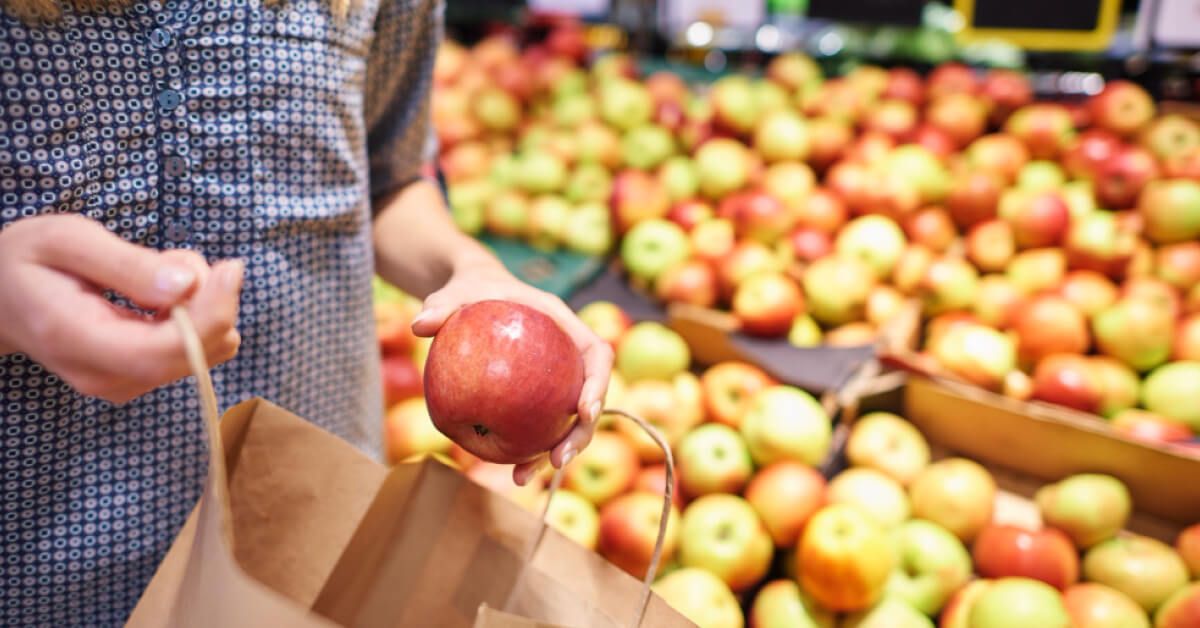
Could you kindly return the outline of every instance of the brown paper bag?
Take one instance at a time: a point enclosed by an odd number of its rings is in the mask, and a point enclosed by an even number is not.
[[[474,483],[455,471],[432,460],[386,469],[340,439],[264,400],[253,400],[235,406],[220,420],[200,345],[183,310],[172,313],[184,334],[200,394],[210,450],[210,467],[204,493],[133,612],[127,626],[332,628],[337,627],[509,627],[616,628],[639,625],[669,628],[694,626],[643,585],[594,553],[575,544],[514,503]]]

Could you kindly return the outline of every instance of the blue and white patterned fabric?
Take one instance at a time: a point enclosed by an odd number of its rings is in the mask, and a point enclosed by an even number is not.
[[[186,246],[213,260],[238,256],[248,264],[238,326],[244,338],[238,357],[214,370],[214,380],[223,408],[254,396],[266,397],[379,456],[381,405],[371,307],[371,199],[417,179],[428,145],[428,94],[443,8],[437,0],[357,0],[340,22],[322,0],[289,0],[267,5],[258,0],[135,0],[128,9],[90,12],[65,9],[61,19],[51,24],[25,23],[0,10],[0,228],[32,215],[63,211],[89,216],[131,242],[160,249]],[[193,392],[183,381],[121,406],[80,396],[29,358],[18,354],[0,358],[0,626],[110,626],[123,624],[199,495],[207,461]]]

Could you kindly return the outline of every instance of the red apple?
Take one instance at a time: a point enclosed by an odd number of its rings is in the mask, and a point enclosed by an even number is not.
[[[1129,274],[1131,263],[1138,249],[1138,237],[1127,221],[1123,221],[1111,212],[1095,211],[1074,219],[1069,228],[1064,242],[1067,252],[1069,265],[1074,269],[1092,270],[1119,279]]]
[[[837,194],[826,188],[819,187],[814,189],[798,207],[798,224],[803,227],[807,227],[819,230],[832,235],[848,220],[848,211],[842,198]]]
[[[1146,184],[1160,177],[1160,168],[1153,155],[1145,149],[1137,146],[1126,146],[1119,150],[1102,165],[1095,182],[1097,200],[1107,209],[1124,209],[1133,207]]]
[[[793,51],[781,54],[772,59],[767,65],[765,74],[768,79],[791,91],[797,90],[820,81],[822,77],[822,72],[819,65],[810,57],[802,53]]]
[[[1091,122],[1098,127],[1106,129],[1123,136],[1134,135],[1153,119],[1156,111],[1156,104],[1148,92],[1137,84],[1124,80],[1109,81],[1100,93],[1092,97],[1088,102]]]
[[[798,261],[811,262],[827,255],[833,250],[833,240],[828,232],[808,227],[800,227],[792,232],[788,237],[788,245],[791,252]]]
[[[389,406],[409,398],[422,396],[423,388],[421,374],[412,358],[406,355],[391,355],[382,357],[381,368],[381,376],[383,383],[385,404]]]
[[[734,135],[743,136],[748,134],[752,131],[760,113],[754,95],[752,83],[747,76],[733,74],[724,76],[713,83],[709,96],[712,104],[715,124],[721,129]]]
[[[1104,383],[1098,371],[1094,369],[1085,356],[1074,354],[1060,353],[1047,355],[1037,362],[1033,377],[1033,389],[1032,398],[1043,401],[1069,407],[1086,412],[1097,412],[1102,400]]]
[[[794,280],[780,272],[765,272],[749,276],[738,284],[732,299],[732,312],[738,317],[743,331],[752,335],[768,337],[784,336],[790,328],[794,317],[803,312],[804,304],[803,294]]]
[[[655,280],[655,293],[660,300],[670,303],[685,303],[702,307],[711,307],[716,304],[718,296],[716,274],[712,266],[703,260],[691,258],[667,269]]]
[[[717,267],[719,288],[722,295],[731,299],[737,287],[745,278],[763,271],[773,271],[778,270],[778,260],[772,251],[765,245],[759,242],[750,240],[743,240],[736,243],[727,255],[719,261]]]
[[[1050,294],[1033,297],[1016,315],[1013,328],[1019,338],[1019,353],[1023,361],[1032,364],[1049,355],[1059,353],[1081,354],[1087,351],[1090,344],[1088,321],[1078,309],[1064,298]]]
[[[1173,420],[1158,414],[1143,410],[1130,408],[1119,412],[1110,420],[1115,431],[1125,436],[1135,439],[1155,443],[1165,443],[1182,442],[1190,440],[1192,436],[1191,430],[1187,424]]]
[[[1055,159],[1068,147],[1075,137],[1075,123],[1069,110],[1061,104],[1053,103],[1034,103],[1019,109],[1010,116],[1004,126],[1004,131],[1020,139],[1026,146],[1034,159]]]
[[[1078,555],[1070,539],[1063,533],[1055,529],[1029,530],[1015,526],[994,524],[985,527],[974,541],[972,551],[977,571],[986,578],[1023,577],[1039,580],[1059,589],[1065,589],[1078,581],[1080,568]]]
[[[691,232],[696,225],[713,217],[715,213],[712,206],[703,200],[695,199],[687,199],[677,203],[668,210],[666,218],[677,224],[686,231]]]
[[[665,71],[657,71],[646,77],[643,84],[657,103],[669,102],[679,104],[683,104],[689,97],[689,89],[686,82],[676,73]]]
[[[826,186],[844,202],[847,208],[857,211],[865,205],[869,187],[874,183],[871,169],[865,165],[848,159],[844,159],[834,164],[826,173],[825,182]]]
[[[739,426],[752,398],[760,391],[775,384],[775,380],[760,368],[744,362],[729,361],[716,364],[706,370],[701,376],[701,382],[705,407],[712,420],[735,427]]]
[[[927,123],[941,130],[951,137],[959,147],[964,147],[983,134],[986,129],[988,112],[985,104],[978,97],[964,93],[953,93],[933,98],[925,110],[925,119]]]
[[[1200,314],[1192,314],[1178,321],[1171,359],[1178,361],[1184,360],[1193,361],[1200,361]]]
[[[618,497],[605,505],[600,512],[599,553],[611,562],[637,579],[644,578],[652,557],[661,522],[663,499],[661,495],[644,492],[632,492]],[[679,542],[679,524],[680,514],[673,505],[667,518],[667,531],[660,560],[665,563],[674,558]]]
[[[822,606],[834,611],[851,612],[869,608],[878,601],[883,594],[888,579],[897,562],[896,550],[886,531],[872,517],[856,507],[846,504],[833,504],[818,511],[809,521],[802,535],[798,551],[795,556],[795,564],[801,586]]]
[[[525,305],[488,299],[461,308],[446,321],[433,339],[425,367],[424,384],[429,411],[436,427],[469,452],[490,463],[515,464],[533,460],[560,442],[572,428],[583,380],[583,361],[573,341],[550,317]]]
[[[1126,280],[1121,287],[1121,296],[1125,298],[1142,299],[1157,307],[1161,308],[1173,317],[1178,316],[1181,311],[1182,304],[1179,292],[1168,283],[1164,281],[1150,277],[1138,276]]]
[[[1005,133],[996,133],[984,136],[972,142],[966,151],[967,162],[972,169],[987,172],[999,177],[1005,182],[1010,183],[1014,181],[1020,171],[1031,158],[1030,151],[1019,137]]]
[[[854,132],[851,125],[839,118],[826,116],[812,119],[808,122],[809,142],[808,162],[815,168],[823,170],[843,157],[854,137]]]
[[[666,489],[666,464],[655,464],[644,467],[638,472],[633,485],[632,492],[648,493],[663,496]],[[678,508],[683,508],[683,498],[677,474],[674,478],[672,496],[674,505]]]
[[[1016,248],[1012,226],[1007,222],[996,219],[976,223],[967,234],[966,243],[966,253],[969,260],[983,272],[994,272],[1002,270],[1006,267],[1016,253]]]
[[[1200,180],[1200,146],[1185,153],[1163,158],[1163,173],[1167,178],[1178,179]]]
[[[1155,623],[1155,628],[1187,628],[1200,625],[1200,583],[1192,583],[1176,592],[1164,602],[1154,615]]]
[[[1180,114],[1169,114],[1154,119],[1142,131],[1139,138],[1139,143],[1165,162],[1171,163],[1185,158],[1189,155],[1200,155],[1200,124]]]
[[[974,315],[984,324],[1000,329],[1006,329],[1011,326],[1017,314],[1023,306],[1025,301],[1025,296],[1006,276],[993,274],[983,276],[980,281],[978,293],[974,307]]]
[[[759,471],[752,479],[745,490],[745,497],[763,521],[777,548],[791,548],[797,543],[806,523],[825,503],[826,482],[823,476],[814,468],[795,461],[781,461],[772,464]]]
[[[911,142],[921,146],[943,160],[950,158],[959,148],[951,135],[939,128],[930,124],[926,123],[918,126],[911,136]]]
[[[1158,277],[1181,291],[1185,292],[1200,283],[1200,242],[1190,241],[1163,246],[1156,251],[1154,264]]]
[[[990,118],[993,124],[1002,125],[1009,115],[1019,108],[1029,104],[1033,101],[1033,92],[1031,82],[1025,74],[1016,71],[1004,69],[991,69],[984,77],[982,88],[982,96],[991,106]]]
[[[614,303],[606,301],[595,301],[584,306],[577,314],[580,320],[591,329],[594,333],[611,346],[615,350],[620,339],[633,324],[631,319],[626,312]]]
[[[992,520],[996,497],[996,482],[988,471],[976,462],[963,458],[947,458],[931,464],[919,473],[909,488],[914,518],[925,519],[941,525],[965,542],[975,539],[983,528]]]
[[[383,355],[409,355],[415,346],[416,338],[411,328],[413,318],[416,313],[415,307],[409,304],[396,302],[381,302],[374,304],[374,312],[376,335]]]
[[[1026,190],[1010,189],[1001,197],[998,211],[1000,218],[1009,223],[1013,229],[1014,240],[1018,247],[1023,249],[1053,246],[1061,242],[1065,236],[1070,223],[1070,210],[1061,195],[1053,191],[1034,192]]]
[[[958,62],[947,62],[939,65],[932,70],[926,79],[926,90],[929,98],[933,99],[948,94],[976,94],[980,88],[980,82],[978,78],[970,67]]]
[[[903,226],[910,241],[920,244],[937,253],[943,252],[953,244],[957,237],[954,223],[947,212],[940,207],[932,206],[917,211],[906,219]]]
[[[624,233],[640,221],[664,217],[670,208],[670,198],[665,188],[658,179],[649,173],[632,169],[619,172],[614,178],[610,203],[614,225],[620,233]]]
[[[918,106],[923,102],[925,89],[923,79],[916,71],[906,67],[895,67],[888,70],[887,81],[881,96],[883,98],[904,101]]]
[[[1184,561],[1193,579],[1200,579],[1200,523],[1189,526],[1181,531],[1177,537],[1175,544],[1175,549]]]
[[[724,219],[706,219],[694,226],[689,235],[691,250],[694,256],[711,264],[717,264],[733,250],[736,240],[732,222]]]
[[[917,127],[919,118],[918,113],[914,105],[906,101],[885,99],[873,105],[867,112],[863,121],[864,128],[869,131],[886,134],[897,140],[901,141],[911,136]]]
[[[1063,600],[1075,628],[1151,628],[1145,611],[1126,595],[1105,585],[1093,583],[1081,583],[1070,586],[1064,593]]]
[[[895,264],[891,278],[892,283],[902,292],[906,294],[915,294],[935,257],[931,250],[919,245],[909,244]]]
[[[1089,270],[1076,270],[1068,273],[1058,288],[1057,294],[1071,303],[1089,318],[1115,302],[1118,296],[1118,290],[1115,284],[1105,276],[1097,272]]]
[[[439,433],[432,423],[424,401],[418,397],[405,400],[391,407],[387,413],[384,426],[387,458],[390,463],[397,464],[408,460],[412,457],[425,454],[446,454],[449,450],[452,444],[443,434]]]
[[[722,200],[717,211],[717,216],[733,221],[738,238],[747,238],[770,244],[778,240],[792,228],[796,220],[795,212],[774,196],[758,190],[749,190],[729,196]]]
[[[954,221],[960,228],[967,229],[979,223],[995,218],[1003,187],[1002,181],[994,175],[978,170],[959,177],[954,181],[945,202],[946,207]]]
[[[974,603],[991,585],[994,581],[985,579],[977,579],[970,582],[955,593],[942,611],[938,625],[939,628],[970,628],[970,623],[969,615]]]
[[[891,136],[882,132],[874,131],[866,131],[859,135],[849,147],[846,156],[847,160],[867,165],[880,161],[893,149],[897,146],[896,140]]]
[[[1099,128],[1093,128],[1085,131],[1078,136],[1066,151],[1063,157],[1063,164],[1072,178],[1096,180],[1105,163],[1123,147],[1120,137],[1110,131]]]

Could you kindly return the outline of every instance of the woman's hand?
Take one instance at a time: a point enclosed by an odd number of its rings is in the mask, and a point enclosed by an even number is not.
[[[161,252],[127,243],[95,221],[76,215],[49,215],[18,220],[0,233],[0,354],[23,352],[83,394],[120,404],[190,374],[181,337],[166,315],[170,307],[185,303],[206,350],[210,366],[233,358],[241,341],[235,326],[244,267],[237,259],[209,266],[199,254],[182,250]],[[103,296],[108,289],[147,309],[161,315],[152,319],[114,305]]]
[[[458,264],[446,285],[426,298],[423,309],[414,320],[413,331],[417,336],[433,336],[446,320],[461,307],[480,300],[498,299],[511,301],[532,307],[550,316],[573,340],[584,360],[585,378],[577,408],[579,420],[568,436],[551,451],[549,461],[556,467],[562,468],[591,441],[596,419],[600,416],[613,362],[612,349],[578,319],[568,306],[558,297],[532,287],[513,277],[500,263],[490,256],[480,255],[467,262]],[[523,485],[547,462],[546,456],[514,468],[514,482]]]

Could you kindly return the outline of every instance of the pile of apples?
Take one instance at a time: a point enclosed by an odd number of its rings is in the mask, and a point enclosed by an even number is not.
[[[1152,97],[1131,81],[1111,81],[1095,96],[1072,102],[1036,101],[1027,76],[1007,69],[978,72],[958,63],[942,64],[924,77],[907,68],[859,67],[842,76],[826,77],[813,60],[797,52],[776,56],[761,77],[726,75],[700,91],[666,71],[642,77],[630,56],[612,53],[590,62],[577,26],[564,25],[525,50],[497,35],[468,48],[448,42],[438,54],[433,114],[454,213],[463,229],[520,237],[546,250],[561,246],[593,255],[615,250],[631,282],[662,301],[729,310],[747,334],[784,338],[796,346],[870,344],[906,307],[920,310],[925,325],[913,360],[929,368],[1017,398],[1047,401],[1102,415],[1126,435],[1181,444],[1200,429],[1200,125],[1179,114],[1160,114]]]
[[[1134,504],[1123,483],[1107,475],[1081,474],[1042,488],[1034,497],[1041,521],[1034,525],[996,516],[997,482],[983,466],[961,457],[931,461],[931,448],[917,428],[898,416],[878,411],[855,421],[844,451],[849,467],[829,479],[822,471],[833,458],[831,419],[821,404],[805,391],[781,384],[752,364],[723,362],[695,374],[685,340],[660,323],[634,321],[615,304],[597,301],[579,310],[580,318],[615,349],[616,362],[605,406],[624,409],[648,420],[666,437],[678,465],[657,593],[703,628],[777,627],[918,628],[983,628],[1021,626],[1092,628],[1183,627],[1200,623],[1200,583],[1187,584],[1200,575],[1200,525],[1184,530],[1174,547],[1123,530]],[[648,568],[659,526],[666,479],[663,453],[637,426],[616,415],[604,415],[592,444],[565,468],[563,484],[548,505],[548,522],[563,534],[640,579]],[[479,461],[436,430],[418,390],[391,402],[387,420],[388,459],[397,463],[431,455],[462,470],[469,477],[539,514],[547,507],[548,469],[522,488],[512,484],[511,467]],[[420,341],[397,342],[393,322],[411,312],[412,299],[391,297],[378,305],[381,344],[408,352],[385,351],[384,360],[408,360],[419,374],[423,361]]]

